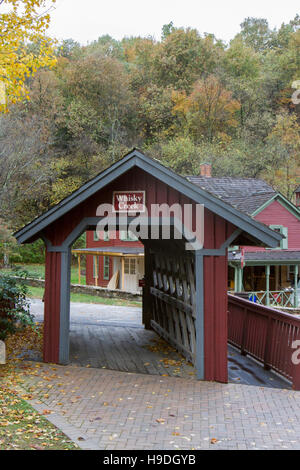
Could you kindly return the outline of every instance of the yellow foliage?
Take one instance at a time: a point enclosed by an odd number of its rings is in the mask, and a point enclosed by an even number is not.
[[[185,92],[177,91],[173,90],[172,93],[172,100],[174,104],[173,111],[174,114],[179,113],[185,114],[188,112],[189,108],[189,101]]]
[[[220,81],[216,77],[210,76],[206,79],[196,81],[191,92],[188,96],[184,91],[172,91],[173,113],[185,118],[188,126],[188,130],[196,137],[205,135],[209,137],[219,135],[222,141],[226,140],[230,140],[226,132],[227,129],[238,127],[238,122],[236,118],[236,113],[240,108],[240,103],[232,97],[232,93],[224,88]]]
[[[8,103],[14,103],[23,99],[28,96],[25,84],[26,78],[32,75],[41,67],[52,67],[56,62],[53,52],[54,41],[46,37],[45,34],[49,26],[50,18],[50,9],[48,3],[55,3],[56,0],[18,0],[3,0],[0,5],[3,11],[0,11],[0,85],[0,112],[7,111]]]

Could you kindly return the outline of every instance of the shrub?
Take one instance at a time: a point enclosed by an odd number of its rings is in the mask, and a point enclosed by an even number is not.
[[[44,243],[41,239],[31,244],[26,244],[18,246],[14,253],[10,257],[11,263],[37,264],[43,264],[45,261],[45,248]]]
[[[25,271],[16,270],[13,274],[0,274],[0,339],[5,340],[9,334],[12,334],[25,327],[26,325],[33,324],[33,319],[29,309],[29,303],[26,298],[28,290],[26,283],[26,279],[29,274]]]

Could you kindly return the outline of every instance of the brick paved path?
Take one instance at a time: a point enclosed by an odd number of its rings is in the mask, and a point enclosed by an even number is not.
[[[52,414],[45,415],[81,447],[87,449],[144,449],[148,450],[163,449],[171,450],[212,449],[300,449],[300,393],[289,390],[234,384],[226,385],[178,378],[147,375],[71,366],[66,367],[29,363],[29,368],[24,369],[24,385],[30,392],[33,398],[31,402],[39,411],[51,410]]]

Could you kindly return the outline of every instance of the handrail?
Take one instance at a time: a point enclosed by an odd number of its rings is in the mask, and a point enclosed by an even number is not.
[[[294,390],[300,390],[300,362],[297,364],[300,352],[297,357],[297,349],[300,349],[300,319],[288,313],[281,312],[276,309],[255,303],[233,295],[228,294],[228,342],[239,348],[244,355],[248,354],[264,364],[265,369],[272,369],[292,382]]]
[[[290,290],[260,291],[253,291],[247,292],[249,299],[254,302],[263,305],[270,306],[286,307],[295,308],[295,302],[298,303],[298,299],[295,300],[295,293],[294,288]]]

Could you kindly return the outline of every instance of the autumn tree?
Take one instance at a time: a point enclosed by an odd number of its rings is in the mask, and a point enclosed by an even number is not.
[[[174,107],[174,113],[179,114],[184,118],[186,128],[196,141],[205,140],[211,141],[216,137],[220,139],[228,139],[231,130],[237,127],[236,113],[240,107],[239,102],[232,97],[232,93],[224,88],[221,82],[215,76],[210,76],[206,79],[197,81],[194,85],[191,94],[179,93],[173,93]]]
[[[56,62],[53,53],[53,42],[45,36],[50,20],[50,4],[54,4],[55,0],[0,0],[0,74],[1,96],[0,111],[6,110],[8,105],[16,102],[28,96],[28,90],[26,86],[26,78],[34,74],[39,67],[51,66]]]
[[[300,126],[297,120],[297,116],[294,114],[291,115],[285,112],[278,115],[276,123],[268,137],[268,144],[272,147],[274,158],[271,165],[267,169],[265,173],[265,178],[270,181],[276,188],[282,192],[289,198],[291,198],[295,189],[298,184],[297,171],[300,165]]]

